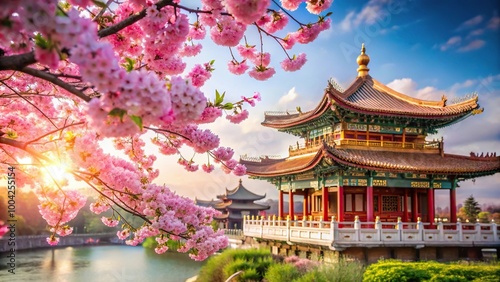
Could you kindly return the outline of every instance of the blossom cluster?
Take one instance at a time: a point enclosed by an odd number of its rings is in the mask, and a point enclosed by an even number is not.
[[[258,80],[267,80],[276,73],[270,53],[264,50],[262,41],[259,49],[243,40],[246,32],[251,28],[281,44],[287,56],[280,64],[285,71],[297,71],[307,62],[305,54],[289,56],[287,52],[296,44],[308,44],[330,26],[330,20],[320,16],[318,22],[303,24],[291,17],[289,12],[275,8],[276,3],[269,0],[201,0],[200,10],[185,8],[183,1],[127,0],[103,8],[98,2],[89,0],[69,0],[65,3],[55,0],[4,0],[0,12],[0,43],[1,59],[0,81],[0,101],[0,163],[17,163],[20,169],[16,179],[19,186],[32,186],[38,196],[40,213],[47,222],[52,233],[47,239],[48,244],[57,245],[61,236],[72,234],[73,228],[68,225],[86,203],[88,193],[70,188],[68,181],[42,181],[48,166],[59,160],[72,160],[67,169],[79,184],[84,184],[95,193],[89,209],[95,213],[112,212],[113,216],[101,216],[102,223],[111,227],[122,226],[116,236],[130,245],[137,245],[147,237],[155,236],[158,244],[157,253],[166,252],[168,240],[182,241],[179,251],[188,252],[195,260],[202,260],[229,244],[222,231],[214,231],[210,225],[217,211],[197,206],[191,200],[177,195],[165,186],[153,184],[161,171],[154,166],[159,155],[146,153],[145,147],[152,142],[162,155],[179,155],[179,164],[189,171],[213,172],[216,164],[225,172],[240,176],[246,174],[246,168],[235,160],[233,149],[221,146],[221,139],[211,130],[198,125],[212,123],[224,114],[229,122],[239,124],[250,114],[243,106],[254,106],[261,98],[259,92],[235,102],[226,102],[218,92],[212,103],[201,89],[213,75],[216,66],[213,60],[188,67],[184,58],[197,56],[204,51],[201,42],[208,35],[215,44],[237,50],[227,65],[230,72],[239,75],[246,74]],[[309,13],[320,14],[331,5],[332,0],[281,0],[281,8],[295,10],[304,2]],[[183,157],[179,150],[185,145],[197,154],[208,154],[208,163],[195,163],[193,159]],[[124,210],[144,219],[143,226],[132,226],[118,219]],[[118,153],[110,154],[104,145],[109,137]],[[300,26],[288,32],[286,28],[292,21]],[[197,17],[188,17],[188,12],[196,13]],[[157,134],[152,139],[146,132]],[[0,237],[6,228],[0,227]]]

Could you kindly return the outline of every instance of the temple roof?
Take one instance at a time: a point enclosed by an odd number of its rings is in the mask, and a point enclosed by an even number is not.
[[[300,156],[277,160],[270,162],[263,159],[259,162],[253,161],[240,160],[240,162],[246,166],[248,175],[262,177],[273,177],[299,173],[313,169],[322,159],[329,159],[340,165],[365,169],[375,171],[383,171],[407,173],[422,173],[441,174],[463,176],[468,176],[492,174],[500,171],[500,157],[493,156],[479,157],[471,154],[471,156],[462,156],[458,155],[420,152],[396,151],[385,151],[365,149],[341,148],[331,147],[325,144],[318,149],[317,153],[308,154]]]
[[[331,87],[326,91],[332,101],[338,106],[355,112],[370,113],[381,115],[409,116],[413,117],[441,119],[445,118],[456,117],[466,114],[479,107],[477,103],[477,95],[461,102],[449,105],[446,104],[446,97],[439,101],[427,101],[411,97],[396,91],[367,75],[366,77],[358,77],[350,87],[342,93]]]
[[[195,198],[194,202],[199,206],[208,207],[216,208],[214,207],[222,201],[218,200],[202,200]]]
[[[233,202],[226,206],[228,209],[243,210],[265,210],[270,208],[270,206],[258,204],[256,203],[247,203]]]
[[[231,190],[226,189],[226,193],[223,195],[219,195],[218,198],[223,199],[241,201],[253,201],[262,199],[266,197],[266,194],[262,195],[259,195],[249,191],[242,185],[242,181],[240,178],[239,183],[239,184],[235,189]]]
[[[368,73],[367,65],[371,59],[364,53],[364,46],[362,47],[362,53],[358,59],[358,76],[345,91],[341,90],[334,82],[329,82],[322,98],[317,107],[312,110],[307,112],[285,113],[267,112],[262,125],[273,128],[280,129],[284,129],[308,123],[322,116],[328,111],[337,114],[337,107],[349,112],[370,115],[396,117],[402,117],[410,119],[436,120],[435,127],[442,127],[467,116],[473,113],[478,113],[482,111],[477,102],[478,98],[476,94],[462,99],[458,103],[447,104],[447,99],[443,96],[441,100],[435,101],[429,101],[416,98],[401,93],[392,89],[371,77]]]

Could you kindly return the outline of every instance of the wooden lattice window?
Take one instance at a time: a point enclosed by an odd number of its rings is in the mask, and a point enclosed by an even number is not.
[[[385,196],[382,196],[382,211],[385,212],[397,212],[398,210],[398,196],[387,195],[383,195]]]

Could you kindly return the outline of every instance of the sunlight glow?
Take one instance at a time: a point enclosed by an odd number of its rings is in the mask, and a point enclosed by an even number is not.
[[[55,181],[61,184],[61,182],[66,182],[69,175],[70,166],[65,163],[61,162],[57,163],[54,163],[43,167],[42,170],[44,176],[43,178],[46,183],[52,183]]]

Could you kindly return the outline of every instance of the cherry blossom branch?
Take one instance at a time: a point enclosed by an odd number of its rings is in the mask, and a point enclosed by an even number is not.
[[[144,215],[135,211],[131,208],[130,209],[130,210],[124,207],[108,196],[103,193],[89,181],[83,177],[75,173],[72,173],[74,176],[80,179],[86,183],[93,189],[97,192],[102,196],[110,201],[124,211],[140,218],[150,225],[153,222]],[[189,237],[185,235],[179,234],[175,234],[173,233],[160,228],[159,230],[167,234],[177,236],[183,239],[189,239]],[[82,172],[77,172],[80,173]]]
[[[3,70],[19,70],[29,65],[33,64],[37,62],[34,55],[34,51],[29,52],[21,54],[6,56],[0,56],[0,71]]]
[[[301,26],[305,26],[307,24],[304,24],[299,21],[294,17],[285,9],[283,9],[279,3],[278,4],[276,0],[272,0],[272,2],[276,5],[281,8],[281,12],[282,11],[293,20]]]
[[[85,122],[82,121],[82,122],[73,123],[57,129],[49,132],[30,141],[26,142],[26,145],[28,145],[44,138],[45,137],[55,133],[59,131],[62,131],[70,127],[84,124]]]
[[[14,89],[4,82],[2,81],[0,81],[0,83],[7,87],[9,89],[16,95],[27,102],[29,104],[33,107],[45,117],[55,128],[58,128],[56,124],[38,107],[30,101],[25,97],[23,96]]]
[[[35,77],[43,79],[56,85],[64,89],[78,97],[83,100],[87,102],[88,102],[92,99],[90,97],[86,95],[75,87],[65,82],[57,77],[57,76],[47,72],[40,70],[28,67],[23,67],[20,71]]]
[[[265,33],[268,36],[274,39],[280,46],[283,50],[286,55],[287,55],[288,59],[292,59],[291,58],[286,49],[280,41],[280,40],[284,40],[283,39],[279,37],[272,34],[271,34],[264,29],[259,26],[260,25],[255,24],[255,25],[258,29],[259,34],[261,37],[261,43],[262,41],[262,37],[261,32]]]

